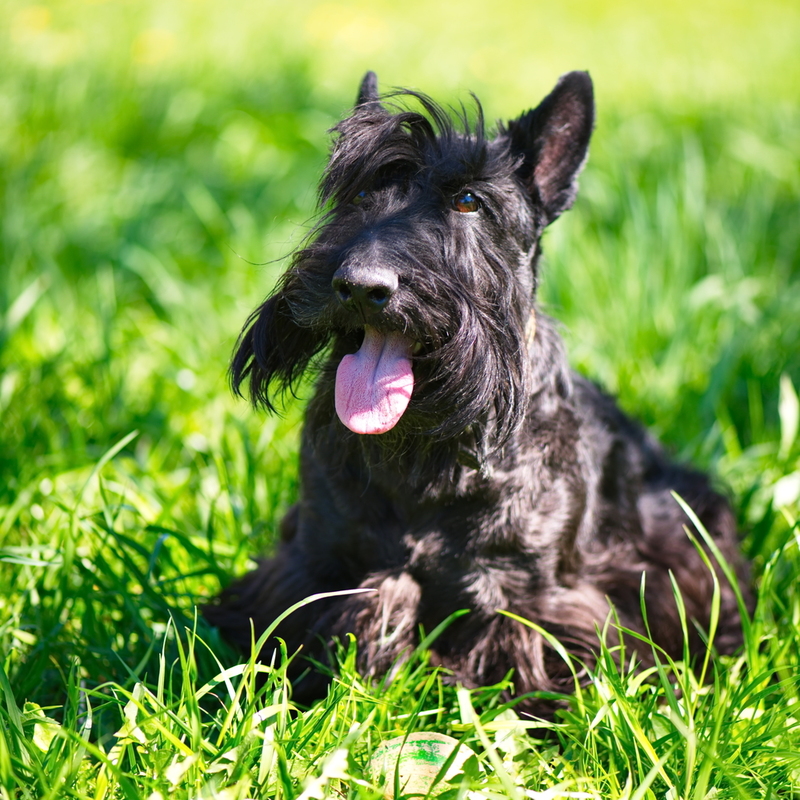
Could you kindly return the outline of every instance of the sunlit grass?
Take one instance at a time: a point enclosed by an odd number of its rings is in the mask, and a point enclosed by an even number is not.
[[[14,653],[1,674],[0,781],[14,797],[153,797],[307,797],[342,796],[377,798],[381,793],[368,760],[381,741],[412,731],[434,730],[452,735],[477,752],[482,769],[449,788],[453,799],[469,788],[472,797],[705,798],[713,788],[715,797],[781,796],[799,788],[798,659],[797,620],[800,604],[796,577],[800,562],[796,537],[771,556],[763,571],[760,601],[751,620],[743,655],[695,665],[673,661],[645,639],[629,632],[614,649],[601,645],[591,686],[563,700],[564,709],[551,724],[518,717],[504,699],[505,684],[469,692],[448,684],[446,674],[430,667],[423,649],[398,668],[388,684],[366,680],[354,670],[355,642],[342,643],[340,670],[327,698],[308,711],[294,707],[282,665],[238,664],[191,614],[191,590],[211,576],[211,541],[136,524],[137,499],[127,492],[126,510],[117,504],[113,484],[122,477],[112,463],[87,483],[85,474],[74,486],[99,513],[88,519],[80,505],[66,509],[63,523],[49,517],[30,531],[28,547],[4,551],[5,570],[14,567],[16,603],[2,631],[6,653]],[[51,524],[58,531],[77,526],[76,546],[47,547],[44,535]],[[59,697],[51,699],[41,696],[49,668],[58,670]],[[652,651],[655,667],[637,671],[634,652]]]
[[[796,388],[800,386],[800,227],[796,222],[800,171],[798,10],[790,3],[639,3],[481,4],[241,3],[234,9],[205,2],[117,3],[72,1],[56,4],[0,3],[0,696],[0,797],[129,798],[381,796],[367,762],[380,741],[413,730],[438,730],[466,741],[483,765],[452,797],[568,797],[627,798],[788,797],[800,792],[798,712],[800,450]],[[548,311],[561,320],[573,363],[612,390],[680,456],[711,470],[731,488],[760,593],[744,656],[709,665],[705,684],[686,665],[664,659],[647,675],[603,648],[592,686],[567,703],[553,725],[526,731],[496,686],[469,693],[452,686],[417,653],[386,686],[372,685],[354,671],[353,643],[342,643],[342,669],[326,701],[309,710],[294,710],[280,664],[256,677],[197,616],[196,608],[272,543],[279,518],[296,495],[296,451],[302,405],[290,402],[283,418],[263,418],[230,396],[225,368],[240,326],[282,271],[281,259],[303,239],[314,213],[314,185],[324,162],[329,128],[353,99],[358,80],[366,68],[376,68],[385,86],[412,85],[454,104],[476,89],[491,117],[511,117],[537,101],[567,68],[590,68],[597,85],[599,122],[577,205],[546,236],[541,296]]]

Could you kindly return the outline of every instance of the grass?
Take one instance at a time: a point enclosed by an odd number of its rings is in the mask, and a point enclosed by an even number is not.
[[[800,232],[796,216],[800,172],[800,117],[796,106],[798,13],[789,3],[676,3],[667,8],[609,0],[542,6],[499,0],[490,14],[467,1],[456,16],[444,4],[308,3],[307,7],[243,2],[235,14],[206,2],[0,4],[0,538],[0,796],[8,798],[380,797],[368,759],[383,740],[415,730],[448,732],[474,749],[481,764],[449,789],[457,798],[790,798],[800,793],[800,596],[800,451],[797,390],[800,384]],[[282,418],[263,418],[230,397],[224,371],[240,325],[270,287],[313,216],[314,185],[325,158],[325,131],[349,104],[363,69],[375,66],[388,85],[410,83],[455,103],[474,87],[493,116],[516,114],[544,94],[564,69],[586,66],[597,81],[600,117],[578,204],[547,235],[542,300],[561,321],[574,364],[609,387],[679,455],[713,471],[731,489],[760,597],[741,656],[693,669],[663,657],[644,675],[603,647],[592,686],[572,698],[551,729],[528,729],[503,702],[502,685],[469,692],[449,685],[419,651],[386,686],[369,683],[353,666],[354,642],[342,642],[342,669],[327,699],[310,710],[295,710],[282,671],[239,662],[194,610],[271,543],[278,520],[296,493],[296,445],[303,404],[292,403]]]

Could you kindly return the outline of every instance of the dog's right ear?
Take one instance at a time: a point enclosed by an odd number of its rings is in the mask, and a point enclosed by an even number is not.
[[[508,137],[512,153],[523,158],[517,174],[536,202],[543,207],[546,225],[550,223],[571,206],[577,192],[577,178],[587,157],[588,147],[594,123],[594,106],[592,81],[587,72],[575,71],[562,76],[553,90],[538,106],[507,125],[500,133]]]
[[[378,89],[377,75],[372,71],[368,71],[365,75],[360,85],[355,107],[366,106],[380,108],[380,99]]]
[[[237,343],[230,368],[231,385],[236,394],[242,395],[241,384],[249,379],[249,398],[254,406],[263,406],[272,412],[276,410],[273,400],[276,393],[293,390],[312,358],[325,346],[326,342],[308,328],[301,327],[295,321],[283,290],[278,290],[251,314],[244,326]]]

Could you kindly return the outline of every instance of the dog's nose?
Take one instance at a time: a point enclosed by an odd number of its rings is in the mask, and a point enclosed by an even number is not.
[[[332,280],[332,287],[337,298],[342,305],[348,308],[357,309],[367,313],[374,313],[382,310],[388,303],[398,286],[398,277],[392,270],[378,267],[361,267],[350,265],[343,265],[337,269]]]

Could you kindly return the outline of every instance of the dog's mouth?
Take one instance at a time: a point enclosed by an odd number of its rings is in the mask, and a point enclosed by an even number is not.
[[[363,343],[356,353],[344,356],[337,369],[335,388],[335,407],[340,420],[350,430],[359,434],[380,434],[391,430],[398,422],[408,406],[414,386],[414,376],[412,368],[412,356],[418,347],[412,339],[396,331],[384,333],[370,326],[365,326]]]

